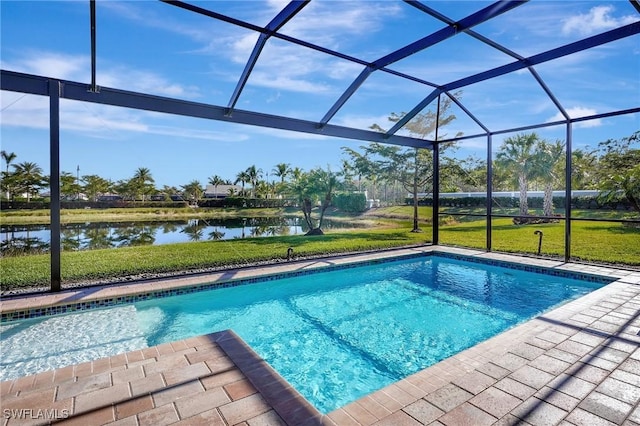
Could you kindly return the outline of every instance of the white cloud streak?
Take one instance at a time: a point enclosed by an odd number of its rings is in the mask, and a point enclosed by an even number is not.
[[[595,115],[598,112],[594,109],[585,107],[577,106],[578,107],[567,108],[566,111],[570,118],[577,118]],[[602,119],[595,119],[594,120],[584,121],[575,123],[574,126],[577,128],[589,128],[598,127],[602,125]],[[558,113],[548,119],[547,122],[561,121],[565,119],[559,111]]]
[[[588,13],[572,16],[565,20],[562,27],[562,33],[566,35],[569,34],[577,34],[584,36],[598,33],[629,24],[638,20],[638,16],[626,15],[619,17],[612,16],[615,9],[612,5],[600,5],[590,9]]]

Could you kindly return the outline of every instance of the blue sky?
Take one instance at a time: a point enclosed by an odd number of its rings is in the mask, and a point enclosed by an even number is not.
[[[318,166],[339,169],[343,146],[357,148],[362,142],[152,113],[63,100],[61,106],[61,170],[83,175],[96,174],[114,181],[131,177],[138,167],[149,167],[157,185],[184,185],[195,178],[204,184],[213,174],[233,180],[239,172],[254,164],[273,180],[273,166],[284,162],[306,170]],[[226,107],[258,36],[251,31],[188,12],[157,1],[97,1],[97,85],[217,105]],[[0,60],[2,69],[90,83],[89,1],[0,1],[1,23]],[[310,120],[319,121],[364,68],[357,64],[272,38],[268,41],[235,108]],[[284,33],[370,62],[444,27],[441,22],[400,1],[340,1],[314,0],[280,31]],[[638,35],[535,67],[538,73],[572,118],[640,106],[640,39]],[[639,20],[640,14],[626,1],[539,1],[533,0],[473,29],[525,57]],[[561,115],[530,73],[526,69],[462,89],[462,103],[492,131],[558,120]],[[462,33],[389,66],[393,69],[440,85],[512,62],[511,58]],[[430,93],[432,88],[379,71],[372,74],[329,123],[366,129],[374,122],[388,128],[389,113],[408,111]],[[1,149],[18,154],[16,162],[35,161],[48,171],[48,100],[18,93],[1,92]],[[594,147],[602,140],[625,137],[640,129],[640,114],[584,122],[574,127],[573,145]],[[193,4],[264,27],[287,3],[280,1],[198,1]],[[491,4],[485,1],[437,1],[425,3],[455,21]],[[477,135],[481,130],[463,111],[453,110],[458,118],[445,132]],[[461,143],[456,155],[485,156],[484,137]],[[552,140],[565,138],[564,126],[536,130],[542,137]],[[507,134],[494,137],[496,148]]]

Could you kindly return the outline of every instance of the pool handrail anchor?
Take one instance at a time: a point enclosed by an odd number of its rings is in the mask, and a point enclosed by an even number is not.
[[[537,255],[540,256],[541,252],[542,241],[543,237],[543,232],[540,230],[535,230],[534,233],[534,235],[539,235],[538,248]]]

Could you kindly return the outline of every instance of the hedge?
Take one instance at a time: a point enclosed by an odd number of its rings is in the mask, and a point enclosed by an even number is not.
[[[210,207],[233,208],[275,208],[292,207],[296,205],[295,201],[290,199],[260,198],[228,197],[221,199],[203,199],[198,201],[198,207]]]
[[[633,210],[631,203],[624,197],[618,197],[617,199],[607,202],[597,196],[580,196],[571,198],[571,207],[577,209],[593,209],[616,210]],[[474,197],[446,198],[444,197],[440,199],[440,207],[485,207],[487,202],[487,197]],[[519,197],[498,197],[492,199],[492,206],[506,208],[519,208]],[[544,197],[528,197],[528,208],[543,208]],[[553,197],[553,202],[554,208],[565,208],[565,197]],[[433,206],[433,198],[424,198],[419,200],[419,205],[426,206]],[[413,204],[413,198],[406,198],[405,202],[408,206]]]
[[[339,193],[334,196],[332,200],[332,205],[337,208],[345,212],[355,213],[359,213],[365,211],[367,206],[367,201],[364,193]]]
[[[61,209],[83,209],[87,208],[94,209],[119,208],[176,208],[187,207],[188,203],[184,201],[128,201],[119,200],[115,201],[61,201]],[[30,202],[22,201],[1,201],[0,206],[1,210],[36,210],[49,209],[51,204],[47,201],[34,201]]]

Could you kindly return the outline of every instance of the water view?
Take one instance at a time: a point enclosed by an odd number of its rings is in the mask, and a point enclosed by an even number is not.
[[[212,218],[165,221],[121,222],[91,222],[63,224],[61,231],[61,242],[63,250],[68,251],[113,248],[132,246],[170,244],[174,243],[288,235],[304,234],[309,230],[302,218],[268,217],[226,219]],[[48,252],[50,245],[50,225],[0,225],[0,253],[5,256],[17,254]],[[353,227],[353,224],[330,221],[325,221],[322,229],[331,229]]]

